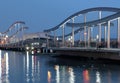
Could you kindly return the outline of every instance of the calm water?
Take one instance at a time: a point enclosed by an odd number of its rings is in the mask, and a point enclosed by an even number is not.
[[[104,62],[86,61],[81,60],[65,59],[55,58],[45,55],[36,55],[38,56],[33,55],[29,55],[29,53],[12,52],[8,51],[0,51],[0,83],[120,83],[120,65],[116,64],[105,64]]]

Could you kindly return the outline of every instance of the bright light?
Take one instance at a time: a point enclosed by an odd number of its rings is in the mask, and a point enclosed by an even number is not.
[[[26,50],[29,50],[29,47],[26,47]]]
[[[101,83],[100,72],[97,71],[96,74],[96,83]]]
[[[51,83],[51,73],[52,72],[48,71],[48,83]]]
[[[71,39],[72,38],[68,38],[69,42]]]
[[[84,34],[85,35],[87,35],[86,31]]]
[[[97,40],[99,37],[99,35],[96,35]]]
[[[59,40],[58,36],[57,38],[57,42]]]
[[[35,47],[31,47],[32,51],[34,48]]]
[[[34,54],[34,51],[31,51],[31,54]]]
[[[8,38],[8,35],[6,35],[6,38]]]

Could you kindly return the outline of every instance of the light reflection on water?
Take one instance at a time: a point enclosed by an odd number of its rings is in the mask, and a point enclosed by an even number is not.
[[[107,64],[103,62],[90,61],[86,60],[87,61],[81,60],[66,59],[60,58],[54,58],[47,55],[39,55],[33,56],[35,55],[30,55],[27,51],[27,53],[14,52],[6,51],[1,51],[0,49],[0,83],[119,83],[120,81],[120,65],[118,64]]]

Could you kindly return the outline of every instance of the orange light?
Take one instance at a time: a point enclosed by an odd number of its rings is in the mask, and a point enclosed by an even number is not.
[[[52,82],[51,81],[51,73],[52,72],[48,71],[48,83]]]
[[[89,74],[88,70],[84,70],[83,73],[84,83],[89,83]]]

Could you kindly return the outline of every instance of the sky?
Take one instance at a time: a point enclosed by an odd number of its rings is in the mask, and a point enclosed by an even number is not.
[[[8,27],[16,21],[23,21],[25,22],[27,27],[29,27],[28,33],[29,32],[42,32],[43,30],[51,28],[57,25],[61,22],[66,18],[71,15],[77,12],[88,8],[99,7],[115,7],[119,8],[120,6],[120,1],[118,0],[1,0],[0,5],[0,32],[2,32],[8,29]]]

